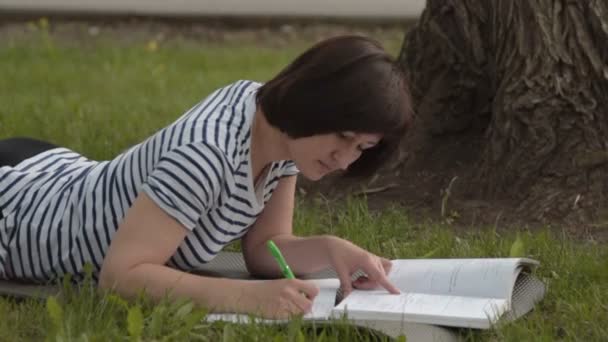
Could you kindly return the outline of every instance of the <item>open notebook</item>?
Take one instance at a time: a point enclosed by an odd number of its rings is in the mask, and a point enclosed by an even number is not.
[[[391,295],[384,290],[358,291],[353,292],[332,309],[332,316],[339,316],[344,314],[353,319],[369,319],[389,321],[404,321],[467,328],[488,329],[502,318],[509,320],[519,317],[532,309],[534,304],[544,296],[544,287],[539,281],[535,282],[528,271],[539,263],[530,259],[516,258],[499,259],[424,259],[394,260],[389,278],[403,292],[398,295]],[[518,298],[526,303],[514,305],[514,291],[533,284],[527,291],[528,298]]]
[[[434,325],[403,321],[395,322],[372,319],[353,319],[347,318],[349,323],[355,326],[375,331],[394,338],[402,335],[406,336],[407,341],[425,341],[448,342],[459,341],[458,333],[452,329]],[[343,317],[334,316],[336,305],[336,299],[339,298],[339,288],[340,284],[338,278],[328,278],[324,279],[309,279],[308,281],[312,282],[318,285],[320,290],[318,295],[315,299],[312,310],[302,318],[306,321],[318,325],[331,324],[334,319],[339,319],[342,323]],[[257,323],[274,324],[286,323],[286,320],[276,320],[264,319],[238,314],[225,313],[223,314],[210,314],[205,318],[209,322],[220,321],[247,324],[253,321]]]
[[[409,259],[393,260],[393,267],[388,277],[402,292],[398,295],[392,295],[382,289],[367,291],[355,290],[347,298],[340,298],[339,281],[333,273],[319,274],[320,277],[330,275],[327,279],[309,279],[320,287],[320,293],[314,302],[312,311],[303,317],[307,320],[321,322],[345,317],[354,324],[375,329],[391,336],[404,335],[410,337],[411,331],[427,329],[426,340],[449,341],[454,337],[446,327],[487,329],[498,322],[514,320],[533,309],[535,303],[542,299],[545,293],[545,285],[532,275],[531,271],[538,265],[537,261],[524,258],[483,258],[479,259]],[[246,322],[251,318],[240,315],[230,314],[215,314],[207,316],[209,320],[220,320],[238,322]],[[259,320],[272,324],[273,320]]]
[[[311,275],[309,280],[316,282],[321,291],[314,303],[313,311],[303,318],[315,322],[330,322],[334,318],[346,318],[355,325],[375,330],[393,337],[404,335],[411,341],[456,341],[458,336],[452,327],[487,328],[499,321],[513,320],[530,311],[545,294],[545,285],[529,273],[538,263],[533,260],[522,258],[500,259],[418,259],[394,260],[390,278],[403,292],[399,295],[390,295],[385,290],[354,291],[346,298],[340,298],[339,283],[334,270],[327,270]],[[241,253],[223,252],[199,272],[209,276],[249,279]],[[0,294],[23,297],[43,297],[59,292],[55,286],[40,286],[0,280]],[[206,318],[211,321],[221,320],[245,323],[250,317],[231,314],[211,314]]]

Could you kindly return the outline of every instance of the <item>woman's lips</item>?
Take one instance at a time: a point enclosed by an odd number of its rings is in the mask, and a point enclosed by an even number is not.
[[[331,169],[327,164],[320,160],[319,159],[319,163],[322,167],[324,171],[325,172],[327,173],[331,171]]]

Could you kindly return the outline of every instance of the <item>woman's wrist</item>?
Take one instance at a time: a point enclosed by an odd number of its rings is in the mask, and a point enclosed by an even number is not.
[[[205,291],[203,302],[202,304],[210,310],[214,312],[224,312],[247,313],[249,309],[249,305],[252,301],[253,294],[251,290],[251,281],[237,279],[217,278],[202,291]]]
[[[333,235],[323,235],[322,238],[325,254],[326,259],[329,266],[332,266],[333,262],[333,252],[335,252],[339,247],[339,246],[343,241],[343,240]]]
[[[226,311],[238,313],[249,313],[251,310],[251,305],[254,301],[254,295],[251,284],[251,281],[241,280],[231,280],[230,289],[226,300],[230,304]]]

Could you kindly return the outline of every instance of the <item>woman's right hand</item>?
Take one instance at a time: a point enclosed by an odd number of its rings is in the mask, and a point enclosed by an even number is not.
[[[245,305],[242,308],[245,313],[258,315],[264,318],[273,319],[287,319],[293,316],[307,313],[311,310],[314,299],[319,294],[319,289],[315,284],[298,279],[277,279],[279,280],[253,281],[248,284],[246,291],[244,291],[245,297],[242,302]]]

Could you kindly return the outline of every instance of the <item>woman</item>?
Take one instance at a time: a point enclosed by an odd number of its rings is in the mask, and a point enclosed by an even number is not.
[[[297,173],[315,181],[336,170],[344,170],[352,176],[363,177],[375,171],[395,148],[411,122],[412,116],[408,91],[402,74],[389,55],[373,40],[355,35],[327,39],[306,51],[275,77],[263,85],[249,81],[239,81],[216,91],[171,124],[112,160],[100,162],[89,160],[70,150],[30,139],[11,139],[0,142],[0,236],[0,278],[45,282],[69,273],[82,280],[84,263],[91,263],[100,288],[114,290],[128,298],[143,289],[157,300],[169,293],[175,297],[186,297],[213,310],[258,314],[267,317],[281,318],[309,311],[319,289],[299,279],[281,279],[258,282],[204,277],[187,272],[209,261],[229,242],[240,239],[247,268],[253,274],[269,277],[281,277],[278,267],[264,245],[271,238],[280,248],[296,274],[307,274],[331,266],[337,270],[344,291],[381,286],[393,293],[399,292],[387,278],[390,261],[372,254],[343,239],[331,236],[296,237],[292,233],[292,217]],[[351,283],[351,274],[361,268],[368,276]]]

